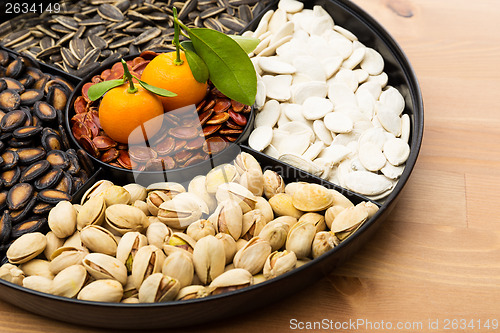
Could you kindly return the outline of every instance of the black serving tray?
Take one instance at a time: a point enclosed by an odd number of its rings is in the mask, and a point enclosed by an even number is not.
[[[0,280],[0,298],[29,311],[51,318],[81,325],[86,325],[116,329],[142,329],[184,327],[219,320],[260,308],[292,294],[328,274],[359,249],[370,237],[393,209],[415,165],[423,137],[423,102],[417,78],[406,56],[398,45],[385,29],[366,13],[348,0],[313,0],[304,2],[306,8],[311,8],[315,5],[322,5],[330,14],[337,24],[353,32],[362,43],[377,50],[383,56],[385,63],[385,71],[389,77],[389,84],[397,88],[405,98],[406,106],[404,112],[410,116],[411,122],[410,155],[406,163],[406,167],[393,192],[382,203],[375,203],[380,207],[379,211],[354,234],[328,253],[304,265],[274,279],[249,287],[224,294],[198,299],[173,302],[145,304],[98,303],[65,298],[46,294],[31,290]],[[295,181],[304,181],[322,184],[327,187],[337,189],[355,203],[369,199],[348,191],[328,182],[240,144],[241,151],[250,153],[260,162],[263,169],[273,169],[282,175],[286,182]],[[263,13],[244,30],[254,30]],[[107,172],[105,178],[112,180],[113,175]],[[277,8],[276,0],[270,8]]]

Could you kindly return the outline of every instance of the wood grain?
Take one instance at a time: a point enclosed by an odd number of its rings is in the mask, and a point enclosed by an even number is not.
[[[451,332],[442,328],[432,331],[428,326],[429,319],[500,319],[500,223],[498,201],[500,182],[500,113],[497,108],[500,88],[500,35],[497,30],[500,19],[500,1],[493,0],[352,0],[376,19],[392,34],[408,56],[419,78],[425,102],[425,129],[424,140],[419,160],[398,205],[389,219],[359,253],[329,276],[284,300],[245,315],[199,327],[185,328],[183,332],[217,332],[290,331],[290,320],[309,321],[333,320],[342,321],[361,319],[376,321],[413,321],[423,323],[422,329],[404,330],[400,332]],[[0,332],[102,332],[45,319],[0,302]],[[454,330],[460,332],[483,332],[477,329]],[[375,332],[362,326],[357,332]]]

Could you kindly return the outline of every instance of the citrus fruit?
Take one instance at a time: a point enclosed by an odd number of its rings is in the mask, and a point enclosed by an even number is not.
[[[102,98],[99,108],[99,119],[102,128],[109,137],[118,142],[127,144],[140,143],[151,137],[159,131],[162,125],[164,111],[162,104],[158,97],[140,86],[136,85],[137,91],[134,93],[128,93],[129,84],[125,84],[108,91]]]
[[[169,111],[193,104],[201,103],[207,92],[208,83],[200,83],[194,78],[185,56],[184,52],[181,52],[180,57],[184,61],[182,65],[176,65],[174,62],[176,58],[176,52],[171,52],[158,55],[147,65],[140,79],[151,85],[168,90],[177,94],[177,97],[160,97],[165,111]]]

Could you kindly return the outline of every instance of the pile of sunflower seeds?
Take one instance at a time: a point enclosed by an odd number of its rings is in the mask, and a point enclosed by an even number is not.
[[[172,7],[176,7],[179,12],[179,19],[189,27],[204,27],[214,29],[229,34],[235,34],[243,30],[250,21],[272,1],[242,0],[190,0],[186,1],[158,0],[86,0],[78,1],[62,0],[61,10],[58,14],[45,12],[41,15],[24,14],[0,25],[0,45],[18,52],[24,52],[43,62],[54,65],[71,74],[82,77],[102,65],[111,64],[128,54],[138,53],[146,49],[163,50],[173,50],[172,41],[174,34]]]

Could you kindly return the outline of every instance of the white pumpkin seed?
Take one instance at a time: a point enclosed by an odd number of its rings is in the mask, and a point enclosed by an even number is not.
[[[408,143],[399,138],[393,138],[395,139],[388,140],[384,143],[383,152],[388,161],[394,166],[398,166],[406,162],[409,156],[410,152],[410,148]]]
[[[280,75],[274,76],[268,75],[264,75],[262,78],[265,84],[266,88],[266,93],[267,97],[271,99],[275,99],[282,102],[289,100],[291,96],[290,88],[292,79],[292,75]]]
[[[331,101],[327,99],[313,96],[314,97],[309,97],[304,101],[302,111],[305,119],[312,120],[316,120],[321,119],[333,111],[333,105]]]
[[[384,176],[385,176],[390,179],[395,180],[399,178],[402,174],[404,170],[404,165],[396,166],[393,165],[389,163],[386,163],[386,164],[381,170]]]
[[[410,134],[411,130],[410,125],[411,127],[410,120],[408,114],[403,114],[401,118],[402,123],[401,138],[404,142],[408,142],[409,143]]]
[[[389,108],[393,110],[398,116],[400,116],[404,109],[405,103],[404,99],[400,92],[396,89],[393,87],[387,87],[380,95],[380,102],[384,104]]]
[[[313,123],[313,127],[314,133],[317,135],[315,136],[326,144],[324,145],[329,145],[331,144],[333,140],[332,133],[331,131],[327,129],[322,120],[315,120]]]
[[[345,185],[348,189],[361,194],[371,196],[380,194],[391,189],[393,185],[385,176],[366,171],[354,171],[344,175],[344,179]]]
[[[339,112],[333,112],[327,114],[324,118],[324,122],[326,127],[330,130],[335,133],[348,133],[352,131],[354,124],[352,120],[348,116],[343,113]]]
[[[386,157],[380,148],[375,144],[371,142],[366,142],[359,145],[359,154],[358,152],[359,160],[363,167],[370,171],[376,172],[384,167],[386,163]]]
[[[262,151],[263,150],[271,143],[273,136],[273,132],[272,127],[268,126],[262,126],[255,128],[252,132],[249,137],[249,143],[250,147],[258,151]]]
[[[278,7],[288,13],[295,13],[299,12],[303,9],[304,5],[302,2],[294,0],[282,0],[278,2]]]
[[[259,65],[262,70],[268,73],[277,74],[292,74],[297,71],[295,67],[283,61],[281,61],[279,57],[275,56],[271,57],[259,57]]]
[[[377,117],[380,123],[384,129],[398,137],[401,135],[402,125],[401,118],[394,113],[392,109],[384,105],[376,104],[377,113]]]
[[[309,147],[302,155],[303,157],[312,161],[313,160],[320,154],[324,147],[325,146],[323,142],[322,141],[318,141],[309,146]]]
[[[298,104],[303,104],[305,100],[309,97],[314,96],[323,98],[327,96],[328,86],[326,83],[318,81],[309,81],[311,82],[306,82],[293,85],[291,89],[292,97],[292,102]]]
[[[373,75],[378,75],[382,73],[384,66],[384,61],[381,55],[375,50],[371,48],[367,48],[365,54],[364,60],[360,63],[360,67],[368,73],[368,74]]]
[[[274,127],[276,124],[281,114],[279,101],[273,100],[268,100],[264,105],[262,109],[256,114],[255,119],[255,127],[265,126]]]

